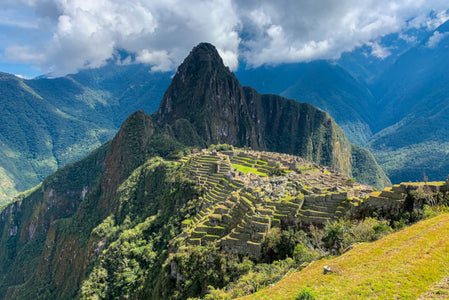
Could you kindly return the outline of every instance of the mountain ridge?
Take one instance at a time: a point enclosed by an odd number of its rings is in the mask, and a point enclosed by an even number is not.
[[[6,201],[19,191],[23,191],[33,187],[58,168],[68,163],[79,159],[105,142],[111,139],[127,116],[137,109],[156,110],[170,77],[170,73],[150,73],[147,65],[117,66],[110,64],[99,69],[82,71],[76,74],[54,79],[42,78],[27,80],[10,74],[0,73],[0,107],[2,111],[0,133],[0,203]],[[132,73],[135,77],[130,77]]]

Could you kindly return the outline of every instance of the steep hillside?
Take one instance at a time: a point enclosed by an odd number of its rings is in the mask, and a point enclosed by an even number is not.
[[[98,90],[108,95],[108,102],[110,106],[108,114],[118,130],[122,123],[133,111],[142,110],[149,114],[155,112],[158,108],[163,95],[170,83],[173,72],[152,72],[147,64],[118,65],[111,63],[101,68],[84,70],[69,76],[82,85],[94,90]],[[103,109],[101,113],[106,113]]]
[[[2,92],[0,99],[0,107],[2,111],[0,118],[0,168],[7,177],[0,180],[10,182],[0,187],[0,201],[12,196],[16,191],[23,191],[37,184],[60,166],[85,155],[96,148],[109,139],[116,129],[104,117],[100,117],[92,107],[76,100],[70,93],[81,94],[85,91],[77,84],[67,79],[60,79],[58,83],[51,81],[54,85],[48,88],[58,87],[64,90],[67,98],[61,97],[61,103],[56,103],[39,95],[28,82],[11,75],[0,74],[0,88]],[[72,102],[67,101],[72,98]]]
[[[2,113],[0,120],[0,203],[9,199],[16,193],[33,187],[58,168],[87,154],[111,138],[128,115],[138,109],[144,109],[149,113],[155,111],[170,80],[170,73],[150,73],[148,67],[141,64],[125,66],[118,66],[111,63],[99,69],[83,71],[77,74],[55,79],[44,79],[24,80],[10,74],[0,74],[0,106]]]
[[[237,71],[237,76],[244,85],[248,85],[263,93],[278,94],[282,96],[309,103],[327,112],[332,116],[351,142],[363,146],[372,135],[370,127],[376,120],[370,112],[370,107],[376,102],[368,89],[341,67],[334,63],[326,61],[316,61],[308,63],[293,64],[244,70]]]
[[[449,82],[447,71],[449,58],[447,50],[449,46],[449,22],[446,22],[434,31],[418,44],[403,54],[387,69],[379,77],[372,89],[380,99],[378,112],[380,117],[376,126],[377,130],[384,129],[373,137],[368,146],[394,183],[406,180],[422,180],[424,172],[431,180],[444,180],[449,172],[449,166],[446,162],[447,155],[448,133]]]
[[[360,200],[354,196],[369,194],[372,188],[351,182],[348,177],[300,158],[289,155],[245,150],[234,150],[222,152],[202,151],[189,154],[176,161],[152,158],[145,146],[161,140],[147,116],[139,112],[128,119],[113,141],[77,163],[70,164],[46,179],[41,185],[2,209],[0,226],[2,234],[0,253],[2,258],[0,295],[9,299],[31,299],[38,293],[43,297],[70,298],[88,298],[96,296],[107,299],[130,295],[146,298],[183,298],[204,293],[207,281],[196,287],[192,286],[187,293],[182,290],[190,284],[181,279],[191,271],[182,269],[179,255],[198,245],[206,246],[213,242],[233,260],[234,253],[257,259],[266,254],[262,241],[272,228],[296,227],[302,224],[320,225],[346,215],[360,206]],[[186,152],[165,140],[164,150],[169,158]],[[216,285],[220,287],[234,277]]]
[[[389,299],[397,298],[406,299],[416,299],[431,289],[435,283],[449,276],[448,268],[449,264],[449,242],[442,237],[449,235],[449,214],[443,215],[421,222],[399,232],[390,235],[376,242],[357,245],[351,250],[341,256],[334,259],[323,259],[313,263],[300,272],[289,275],[276,285],[257,294],[246,297],[244,299],[291,299],[300,293],[306,287],[317,299],[374,298]],[[327,266],[334,272],[323,274],[323,266]],[[442,299],[447,297],[447,291],[443,290],[440,292]],[[438,297],[438,292],[432,296]]]

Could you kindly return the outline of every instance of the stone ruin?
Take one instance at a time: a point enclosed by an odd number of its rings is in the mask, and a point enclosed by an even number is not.
[[[203,193],[199,200],[200,205],[197,209],[197,214],[192,218],[183,222],[184,231],[181,235],[189,245],[203,245],[209,242],[216,242],[226,251],[256,257],[261,255],[263,239],[272,227],[296,227],[313,225],[323,226],[329,221],[355,214],[363,207],[391,210],[400,209],[403,205],[407,194],[410,190],[417,189],[419,185],[412,183],[405,183],[387,188],[382,191],[375,191],[372,187],[353,182],[350,178],[327,167],[320,166],[293,155],[247,150],[226,151],[222,152],[202,150],[180,159],[191,176],[202,187]],[[448,191],[448,182],[441,183],[426,183],[431,191]],[[281,176],[270,175],[275,168],[279,168],[285,173]],[[240,170],[254,170],[245,172]]]

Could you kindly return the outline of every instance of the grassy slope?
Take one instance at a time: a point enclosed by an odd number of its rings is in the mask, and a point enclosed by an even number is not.
[[[293,299],[298,292],[304,287],[309,287],[318,298],[343,299],[356,299],[370,298],[391,299],[395,298],[406,299],[415,299],[426,292],[437,282],[449,275],[449,240],[445,238],[449,233],[449,214],[445,214],[416,224],[399,232],[395,233],[375,242],[358,245],[354,249],[335,259],[323,259],[313,263],[307,268],[284,279],[273,287],[247,297],[244,299]],[[324,265],[329,265],[332,269],[337,270],[337,274],[323,275],[322,270]]]

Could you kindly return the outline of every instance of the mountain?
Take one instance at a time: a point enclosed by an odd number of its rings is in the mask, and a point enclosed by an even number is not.
[[[248,271],[254,263],[249,261],[248,257],[270,260],[285,256],[267,251],[263,243],[271,227],[276,228],[273,233],[306,223],[322,225],[363,208],[380,202],[383,207],[395,209],[404,203],[405,194],[395,190],[387,191],[392,198],[386,198],[379,192],[372,203],[369,198],[359,199],[372,191],[371,187],[358,184],[347,175],[336,172],[333,167],[349,172],[355,169],[351,163],[363,167],[376,161],[365,150],[351,146],[329,115],[309,105],[271,95],[261,95],[252,89],[241,87],[233,74],[226,68],[212,45],[202,44],[196,46],[180,67],[165,95],[157,112],[150,116],[138,110],[127,118],[114,138],[81,160],[67,165],[48,177],[40,184],[0,208],[0,296],[9,299],[52,298],[64,299],[83,298],[102,298],[117,299],[127,295],[134,298],[183,298],[205,294],[208,283],[221,287]],[[229,145],[212,145],[210,150],[198,150],[202,145],[234,141],[242,146],[263,149],[286,147],[287,151],[297,151],[314,160],[327,163],[333,168],[320,166],[306,159],[288,154],[236,149]],[[220,247],[207,241],[217,241],[226,236]],[[236,251],[247,257],[240,263]],[[238,127],[227,120],[237,120]],[[203,247],[193,247],[198,243],[204,243]]]
[[[330,166],[347,174],[357,174],[362,182],[380,187],[388,184],[388,180],[369,153],[364,149],[351,146],[341,130],[328,114],[306,103],[301,103],[274,95],[261,95],[254,89],[241,86],[233,73],[226,68],[214,47],[209,44],[199,44],[190,54],[179,68],[171,84],[165,94],[155,118],[160,126],[170,125],[174,135],[183,143],[194,145],[208,146],[214,144],[226,143],[241,147],[250,147],[254,149],[295,154],[320,164]],[[179,125],[181,119],[189,122]]]
[[[394,34],[386,36],[376,43],[360,47],[334,61],[321,61],[254,68],[241,67],[236,73],[237,78],[244,84],[263,94],[275,94],[311,104],[329,113],[352,143],[369,148],[385,172],[396,183],[406,180],[422,180],[424,172],[430,179],[439,180],[446,178],[449,171],[446,148],[448,144],[446,131],[447,89],[448,84],[447,73],[448,21],[430,33],[426,28],[410,29],[404,34]],[[1,74],[1,86],[0,105],[4,112],[0,121],[0,202],[9,201],[14,194],[32,187],[57,168],[82,157],[113,136],[125,118],[135,110],[141,109],[150,114],[158,109],[160,100],[171,80],[171,73],[150,72],[149,67],[141,64],[117,65],[111,62],[102,68],[85,70],[62,78],[25,80],[6,74]],[[192,130],[192,136],[185,138],[183,142],[195,142],[207,146],[208,140],[199,141]],[[252,141],[256,150],[268,147],[267,141]],[[372,56],[378,45],[385,55]],[[10,106],[14,103],[18,107],[24,107],[25,114]],[[242,115],[238,119],[242,122],[254,122]],[[251,92],[249,88],[243,88],[246,99]],[[259,139],[251,131],[251,138]],[[241,145],[248,144],[240,138]],[[66,119],[70,119],[71,125],[67,125]],[[183,128],[180,122],[176,127]],[[278,151],[282,149],[269,148]]]
[[[375,133],[368,146],[394,183],[405,180],[422,180],[424,174],[435,181],[447,178],[449,167],[447,163],[448,127],[449,121],[447,117],[449,102],[449,77],[447,73],[449,54],[449,22],[446,22],[432,32],[424,39],[397,58],[376,80],[371,89],[378,99],[377,111],[380,117],[374,129]]]
[[[448,81],[447,68],[449,40],[449,20],[430,32],[426,29],[411,29],[404,33],[385,36],[375,44],[362,46],[334,61],[318,61],[307,63],[270,66],[241,70],[236,74],[244,84],[248,84],[265,93],[275,93],[301,101],[306,101],[328,112],[337,122],[351,142],[368,148],[391,180],[395,183],[411,180],[423,180],[423,175],[432,180],[443,180],[449,175],[448,155],[446,149],[448,145],[447,132]],[[372,54],[378,45],[385,54],[376,57]]]
[[[114,135],[125,118],[138,108],[152,112],[156,110],[164,91],[169,84],[170,73],[152,73],[144,64],[124,66],[117,66],[111,63],[99,69],[88,70],[61,78],[25,80],[9,74],[0,73],[0,107],[3,113],[0,117],[0,204],[19,192],[33,187],[58,168],[87,154],[108,140]]]

